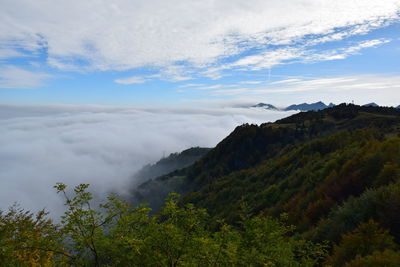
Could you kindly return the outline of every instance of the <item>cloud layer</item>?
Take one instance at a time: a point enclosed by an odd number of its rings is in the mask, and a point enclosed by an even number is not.
[[[57,68],[68,70],[124,70],[146,66],[162,68],[162,73],[172,80],[181,80],[190,78],[189,72],[190,68],[203,69],[212,67],[222,59],[250,52],[249,58],[237,62],[237,64],[268,58],[267,63],[257,65],[264,67],[292,57],[299,49],[326,42],[337,41],[355,35],[364,34],[373,29],[381,27],[399,18],[400,4],[398,0],[372,1],[341,0],[331,1],[305,0],[275,0],[269,1],[253,0],[245,1],[237,0],[203,1],[189,0],[185,1],[175,0],[170,1],[156,0],[147,1],[131,0],[89,1],[11,0],[3,0],[0,15],[0,45],[6,49],[3,54],[18,55],[23,51],[46,52],[48,57],[48,63]],[[209,77],[219,77],[211,71]]]
[[[4,209],[15,201],[19,202],[24,208],[33,209],[46,208],[59,216],[62,202],[51,187],[56,183],[61,181],[73,186],[79,183],[90,183],[95,191],[101,195],[113,190],[119,191],[125,189],[133,173],[145,164],[156,161],[165,153],[177,152],[192,146],[213,147],[237,126],[245,122],[259,123],[280,118],[289,114],[284,112],[264,112],[259,110],[237,109],[184,109],[144,110],[124,108],[78,106],[0,106],[0,179],[2,183],[0,190],[0,208]]]

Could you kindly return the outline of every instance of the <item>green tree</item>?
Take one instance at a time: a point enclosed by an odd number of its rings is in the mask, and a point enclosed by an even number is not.
[[[6,212],[0,211],[0,266],[55,266],[53,265],[63,266],[63,263],[68,263],[73,258],[71,254],[64,250],[62,243],[62,236],[60,232],[60,228],[52,223],[50,219],[46,218],[47,213],[42,210],[36,214],[22,209],[15,205]]]
[[[12,207],[8,213],[0,213],[0,266],[168,266],[172,267],[187,266],[313,266],[325,256],[325,247],[314,243],[292,237],[293,227],[287,226],[279,220],[268,217],[256,217],[244,216],[241,226],[235,227],[226,224],[222,221],[215,221],[209,217],[205,209],[199,209],[191,204],[181,205],[176,194],[170,195],[161,211],[153,216],[149,214],[150,209],[144,206],[133,207],[111,195],[105,204],[94,207],[91,193],[87,191],[88,185],[82,184],[75,187],[71,196],[67,193],[67,186],[59,182],[55,187],[65,198],[66,211],[59,225],[46,218],[46,213],[41,211],[37,215]]]
[[[379,224],[371,220],[368,221],[368,222],[360,224],[353,232],[349,234],[343,235],[339,245],[334,246],[333,254],[328,261],[334,266],[341,266],[357,257],[363,257],[371,254],[376,251],[383,251],[386,249],[397,249],[397,244],[393,240],[394,238],[388,234],[388,231],[384,230],[379,227]]]

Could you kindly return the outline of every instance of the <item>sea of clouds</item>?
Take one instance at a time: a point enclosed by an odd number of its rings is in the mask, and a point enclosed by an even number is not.
[[[45,208],[58,217],[63,211],[62,206],[63,200],[52,187],[58,182],[63,182],[72,187],[80,183],[89,183],[97,196],[105,196],[110,192],[123,192],[134,183],[131,176],[144,165],[155,162],[165,154],[181,151],[192,146],[213,147],[231,132],[235,127],[244,123],[260,123],[274,120],[287,116],[289,112],[241,108],[199,109],[140,109],[121,107],[77,106],[22,106],[0,105],[0,209],[5,209],[16,201],[23,207],[30,210]]]

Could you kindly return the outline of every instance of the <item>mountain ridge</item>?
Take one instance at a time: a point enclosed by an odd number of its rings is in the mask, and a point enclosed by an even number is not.
[[[170,190],[182,193],[193,192],[221,177],[230,173],[250,168],[275,155],[289,145],[295,145],[310,141],[315,138],[327,136],[341,130],[355,130],[369,127],[374,128],[378,127],[389,129],[398,123],[399,110],[393,108],[371,107],[363,107],[350,104],[343,104],[319,111],[301,112],[272,123],[264,123],[259,126],[246,124],[239,126],[229,135],[199,160],[189,167],[180,170],[176,170],[168,174],[149,181],[139,187],[142,192],[147,192],[147,196],[142,194],[140,200],[152,199],[150,195],[158,197],[157,203],[161,203]],[[149,202],[151,207],[157,209],[157,204]],[[161,187],[162,194],[157,193]]]
[[[330,108],[336,106],[336,105],[331,102],[327,105],[323,102],[319,101],[314,103],[309,103],[293,104],[286,107],[280,108],[276,107],[275,105],[261,102],[255,105],[250,106],[250,107],[255,108],[263,108],[268,110],[272,110],[293,111],[298,111],[296,110],[303,111],[314,111],[321,110],[326,108]],[[379,105],[374,102],[370,102],[361,106],[366,107],[371,106],[375,107],[379,107]],[[400,105],[399,105],[394,108],[400,108]]]
[[[313,110],[320,110],[324,109],[328,107],[326,104],[321,101],[316,102],[310,104],[306,103],[298,104],[294,104],[289,106],[284,109],[285,111],[294,110],[308,111]]]

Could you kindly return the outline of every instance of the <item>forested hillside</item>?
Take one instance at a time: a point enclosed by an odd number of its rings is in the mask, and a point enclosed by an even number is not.
[[[169,173],[175,170],[181,169],[189,166],[208,152],[209,152],[210,148],[193,147],[183,151],[179,153],[172,153],[166,157],[164,157],[155,163],[146,165],[139,170],[134,175],[132,179],[137,183],[142,183],[148,180],[153,179],[158,177]]]
[[[168,156],[159,160],[159,161],[154,164],[148,164],[138,171],[132,178],[134,184],[127,197],[128,202],[133,205],[138,205],[149,200],[151,198],[151,207],[160,207],[164,202],[165,198],[171,190],[169,186],[164,182],[163,186],[149,188],[145,186],[146,182],[148,181],[169,173],[189,166],[198,160],[208,152],[210,151],[210,148],[193,147],[185,150],[179,153],[172,153]],[[156,181],[152,182],[156,184]]]
[[[391,108],[363,107],[343,104],[335,107],[319,111],[302,112],[273,123],[266,123],[259,126],[246,124],[238,127],[207,154],[188,168],[182,169],[149,181],[141,186],[142,189],[153,190],[168,183],[168,189],[181,193],[196,192],[205,188],[218,180],[224,179],[229,174],[233,174],[238,171],[256,168],[267,160],[279,159],[288,156],[291,152],[312,141],[323,142],[325,138],[334,138],[334,134],[351,134],[357,140],[357,134],[362,139],[364,135],[380,141],[392,137],[397,137],[400,127],[400,110]],[[331,149],[325,145],[319,145],[325,150]],[[335,143],[335,141],[325,141],[329,143]],[[358,129],[359,133],[352,133]],[[151,197],[146,200],[151,202]]]
[[[198,162],[188,168],[160,177],[141,186],[156,192],[154,188],[161,186],[182,194],[181,203],[192,203],[199,207],[206,208],[216,221],[222,219],[236,226],[244,213],[250,217],[259,215],[277,217],[285,216],[289,224],[295,225],[298,233],[304,238],[315,241],[329,241],[331,245],[339,244],[340,240],[364,223],[375,225],[379,229],[385,229],[396,242],[400,242],[400,111],[394,108],[364,107],[344,104],[320,111],[303,112],[273,123],[240,126]]]

